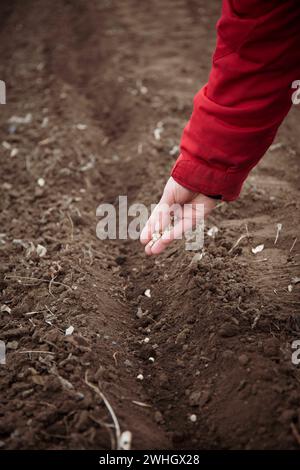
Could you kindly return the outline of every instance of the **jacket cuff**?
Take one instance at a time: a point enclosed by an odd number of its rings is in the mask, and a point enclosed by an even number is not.
[[[244,181],[246,178],[251,168],[248,169],[238,170],[219,168],[210,165],[206,162],[197,157],[190,155],[185,156],[182,153],[177,160],[171,172],[171,176],[181,185],[194,192],[212,195],[222,195],[222,200],[227,201],[232,201],[238,198]]]

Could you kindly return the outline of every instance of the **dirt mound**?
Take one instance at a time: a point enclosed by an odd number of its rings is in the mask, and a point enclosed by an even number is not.
[[[1,107],[0,129],[1,151],[1,187],[0,288],[1,292],[0,337],[7,346],[6,365],[0,365],[0,444],[3,449],[53,448],[107,449],[114,445],[109,411],[98,393],[88,383],[96,385],[110,402],[122,429],[133,432],[133,448],[263,448],[299,448],[300,439],[299,369],[291,361],[291,341],[300,339],[299,304],[299,242],[296,235],[299,222],[299,146],[294,132],[300,109],[293,109],[274,146],[250,177],[239,201],[229,205],[221,203],[207,224],[219,228],[214,238],[206,233],[204,254],[200,260],[178,243],[159,258],[147,259],[137,241],[101,241],[96,238],[96,207],[103,202],[115,203],[119,194],[127,194],[131,202],[155,203],[174,159],[181,132],[190,112],[193,94],[206,79],[215,39],[214,26],[220,8],[219,1],[202,3],[186,0],[141,2],[45,1],[39,2],[2,2],[0,18],[0,77],[7,82],[7,105]],[[160,141],[155,139],[153,132],[160,120],[164,123]],[[264,251],[255,255],[251,248],[264,243]],[[282,224],[276,244],[277,224]]]

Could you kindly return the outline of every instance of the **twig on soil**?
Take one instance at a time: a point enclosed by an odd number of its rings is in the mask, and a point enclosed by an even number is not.
[[[17,353],[24,354],[28,354],[26,353],[30,354],[33,353],[46,354],[55,355],[55,353],[49,351],[37,350],[24,350],[22,351],[17,351]]]
[[[119,423],[115,413],[112,407],[109,402],[105,396],[98,387],[91,383],[88,379],[88,373],[86,370],[85,375],[85,383],[92,389],[93,389],[96,394],[100,396],[108,410],[113,421],[114,425],[115,432],[116,438],[116,444],[117,450],[120,450],[120,444],[121,432]]]
[[[291,423],[291,427],[292,433],[298,444],[300,447],[300,434],[294,423]]]
[[[52,285],[55,281],[56,277],[53,276],[50,281],[48,287],[49,294],[54,297],[54,294],[53,294],[51,289]]]
[[[69,213],[68,212],[67,216],[69,220],[71,225],[71,229],[70,242],[73,242],[74,236],[74,224],[72,219]]]
[[[5,276],[5,279],[28,280],[31,281],[41,282],[44,282],[49,283],[49,279],[39,278],[32,277],[16,276],[12,275],[9,275]],[[51,279],[50,282],[55,285],[61,285],[70,290],[72,290],[73,289],[69,286],[65,284]],[[30,284],[33,285],[35,284]]]
[[[277,230],[274,242],[274,246],[276,244],[278,240],[279,234],[282,228],[282,224],[280,223],[278,223],[277,226]]]
[[[117,361],[116,356],[118,352],[116,350],[113,355],[113,358],[115,362],[116,366],[118,366],[118,362]]]
[[[111,444],[111,448],[114,449],[115,447],[115,437],[113,432],[111,428],[114,426],[112,425],[94,417],[90,415],[89,415],[91,420],[98,424],[101,428],[101,426],[105,427],[108,431],[110,436]]]
[[[242,235],[241,235],[234,245],[231,248],[228,253],[230,254],[238,245],[244,238],[248,237],[248,235],[246,234]]]
[[[297,236],[294,240],[292,245],[289,251],[292,252],[293,248],[294,248],[297,241]]]
[[[30,316],[35,315],[35,314],[44,312],[46,310],[41,310],[37,311],[33,311],[27,312],[22,315],[26,316]]]
[[[152,406],[152,405],[138,401],[134,400],[132,400],[132,403],[138,406],[147,408],[151,408]]]
[[[256,326],[261,316],[261,315],[260,311],[255,317],[251,326],[251,329],[254,329]]]

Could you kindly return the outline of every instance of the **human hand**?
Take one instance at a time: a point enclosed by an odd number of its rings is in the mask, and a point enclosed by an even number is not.
[[[173,240],[182,238],[183,234],[195,228],[200,217],[200,211],[199,206],[203,204],[204,210],[204,217],[208,215],[214,208],[216,204],[215,200],[202,194],[192,192],[179,184],[171,176],[165,186],[162,197],[152,213],[141,233],[140,240],[145,247],[145,251],[147,255],[151,255],[160,254]],[[174,206],[174,225],[172,225],[172,209]]]

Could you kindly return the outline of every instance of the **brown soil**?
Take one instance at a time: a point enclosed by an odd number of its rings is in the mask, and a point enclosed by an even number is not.
[[[0,446],[5,449],[109,449],[111,445],[108,426],[111,420],[101,398],[85,383],[85,376],[105,394],[120,421],[121,428],[133,433],[133,448],[292,449],[300,446],[300,370],[291,363],[291,341],[300,338],[299,285],[291,282],[299,273],[299,239],[294,243],[299,227],[299,107],[294,106],[277,139],[282,145],[269,152],[247,181],[239,202],[220,205],[206,225],[220,228],[215,240],[205,236],[206,255],[200,263],[191,263],[193,255],[177,243],[159,258],[147,260],[138,241],[101,241],[96,238],[96,207],[103,202],[115,202],[118,194],[127,194],[132,202],[156,202],[175,158],[169,151],[179,142],[181,131],[190,113],[194,93],[206,81],[215,40],[214,25],[220,10],[220,1],[189,0],[115,1],[77,0],[1,1],[0,12],[0,78],[7,83],[7,105],[1,106],[0,139],[12,147],[1,145],[1,220],[0,273],[1,303],[12,310],[0,312],[1,338],[7,345],[7,365],[0,365]],[[25,125],[7,122],[12,115],[24,116],[30,112],[33,120]],[[47,247],[47,255],[41,258],[30,250],[30,242]],[[161,141],[154,140],[153,131],[159,121],[165,122]],[[253,256],[251,247],[264,243],[264,252]],[[247,228],[249,233],[234,250],[230,249]],[[277,222],[283,224],[278,241],[274,246]],[[148,313],[139,319],[136,315],[139,306]],[[72,324],[75,333],[68,337],[63,333]],[[151,299],[142,294],[148,287],[151,291]],[[190,421],[191,413],[197,416],[197,422]],[[36,182],[44,177],[43,188]],[[145,380],[136,380],[141,372]],[[10,156],[15,147],[19,153]]]

